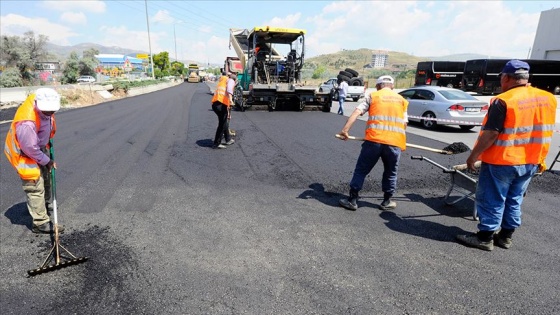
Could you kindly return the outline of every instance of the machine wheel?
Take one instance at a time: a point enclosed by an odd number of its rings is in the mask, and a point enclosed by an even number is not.
[[[421,122],[422,126],[427,129],[432,130],[436,128],[437,126],[437,122],[433,120],[424,120],[424,118]],[[436,117],[434,113],[430,112],[426,112],[423,116],[423,117],[435,119]]]
[[[461,125],[459,126],[461,130],[467,131],[472,129],[476,126],[472,125]]]

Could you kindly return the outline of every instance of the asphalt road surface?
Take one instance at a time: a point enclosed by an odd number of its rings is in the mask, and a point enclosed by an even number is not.
[[[356,213],[338,207],[338,199],[347,195],[349,182],[360,148],[360,142],[336,140],[333,136],[341,129],[347,117],[321,112],[260,111],[232,112],[231,128],[237,131],[236,143],[223,151],[210,148],[218,120],[209,105],[211,97],[207,84],[183,84],[165,90],[79,109],[57,112],[58,130],[55,140],[59,220],[67,229],[61,237],[62,244],[75,255],[90,257],[88,262],[28,278],[27,271],[41,265],[51,245],[50,236],[33,234],[19,178],[5,158],[1,158],[1,210],[4,215],[0,222],[0,301],[2,314],[559,314],[560,253],[558,200],[560,176],[549,172],[533,180],[524,203],[523,226],[514,235],[514,247],[487,252],[465,247],[455,242],[455,234],[477,230],[472,217],[473,201],[467,198],[453,206],[446,206],[442,199],[451,183],[450,175],[424,161],[411,160],[411,155],[423,155],[447,167],[463,163],[468,153],[445,155],[409,148],[402,156],[399,175],[398,208],[394,211],[377,210],[382,195],[380,182],[382,168],[379,164],[368,177]],[[409,133],[407,142],[440,149],[449,144]],[[352,130],[355,135],[362,134],[365,123],[358,120]],[[0,135],[4,140],[9,124],[1,124]]]

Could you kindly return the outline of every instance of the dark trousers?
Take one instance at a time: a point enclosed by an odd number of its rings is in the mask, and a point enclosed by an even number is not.
[[[367,141],[363,141],[362,147],[354,172],[350,185],[351,189],[359,192],[362,188],[366,177],[371,171],[381,157],[384,167],[384,171],[382,177],[382,191],[385,193],[383,198],[390,197],[395,193],[397,186],[397,178],[398,166],[401,153],[401,149],[398,147]]]
[[[224,136],[226,142],[231,141],[231,136],[229,132],[228,110],[227,106],[219,102],[215,102],[211,105],[213,110],[218,117],[218,125],[215,136],[214,141],[215,146],[220,145]]]

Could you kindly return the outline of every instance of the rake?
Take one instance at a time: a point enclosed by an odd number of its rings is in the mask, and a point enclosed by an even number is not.
[[[55,169],[53,166],[51,170],[52,194],[54,232],[54,238],[53,245],[44,261],[43,262],[40,267],[27,271],[28,275],[32,276],[60,269],[69,266],[82,263],[88,260],[88,257],[77,257],[68,250],[60,243],[58,227],[56,192],[56,180]],[[50,158],[54,161],[54,150],[53,141],[51,138],[50,143]],[[54,264],[50,263],[54,260]],[[62,250],[64,254],[61,253]]]

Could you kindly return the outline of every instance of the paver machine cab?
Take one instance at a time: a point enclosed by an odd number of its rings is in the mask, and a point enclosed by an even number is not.
[[[243,92],[242,109],[255,104],[265,104],[271,112],[276,109],[277,104],[294,105],[301,111],[307,106],[320,106],[325,111],[330,111],[331,102],[328,93],[318,92],[316,86],[305,86],[301,84],[301,71],[304,61],[305,31],[300,29],[282,28],[264,26],[266,27],[256,27],[250,30],[242,29],[230,29],[230,43],[234,48],[243,66],[243,72],[238,75],[240,88]]]

